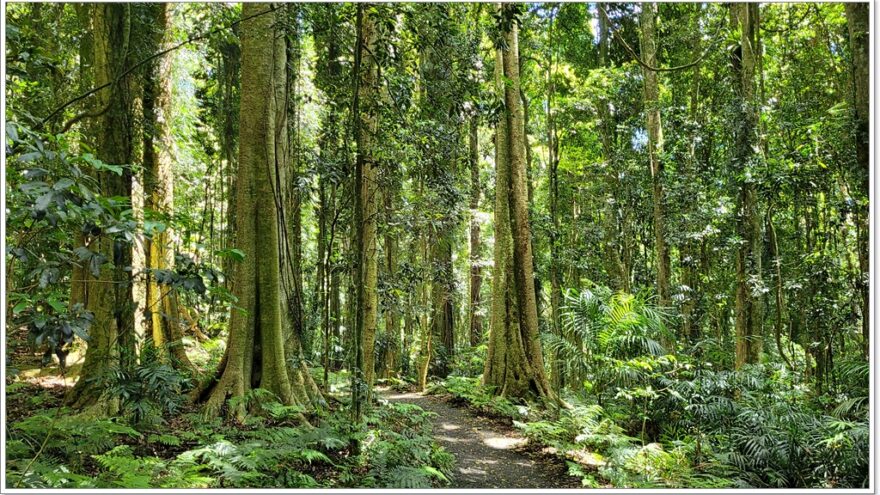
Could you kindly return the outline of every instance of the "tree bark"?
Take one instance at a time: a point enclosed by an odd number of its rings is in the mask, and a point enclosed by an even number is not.
[[[700,319],[698,312],[698,303],[703,296],[701,286],[698,260],[701,240],[694,239],[690,235],[682,242],[680,254],[682,275],[682,291],[686,295],[681,307],[682,317],[682,335],[694,342],[698,340],[701,334]],[[687,157],[684,161],[685,169],[683,175],[691,198],[699,197],[700,188],[699,176],[698,172],[702,148],[698,145],[704,121],[700,113],[700,72],[698,63],[691,72],[691,85],[689,93],[689,107],[688,112],[692,130],[689,137],[690,143]],[[693,45],[692,53],[695,58],[702,54],[701,35],[697,32],[691,41]],[[692,215],[698,211],[695,202],[686,202],[684,215]]]
[[[376,137],[378,129],[379,69],[375,56],[378,43],[378,31],[375,4],[358,4],[358,42],[355,67],[357,82],[355,112],[357,150],[355,178],[355,247],[357,263],[355,283],[357,294],[355,329],[355,362],[352,379],[353,409],[355,421],[361,421],[364,405],[370,402],[375,370],[374,348],[378,316],[378,297],[377,284],[378,270],[377,237],[378,192],[377,173],[378,166],[375,155]]]
[[[286,42],[281,29],[281,9],[273,4],[247,3],[242,8],[242,18],[252,17],[241,23],[242,58],[241,120],[239,144],[239,164],[236,182],[236,229],[237,247],[245,253],[245,259],[233,267],[234,294],[238,299],[238,308],[232,311],[229,328],[229,340],[224,368],[218,370],[220,378],[211,391],[204,410],[207,416],[217,416],[228,397],[243,397],[250,389],[259,387],[275,394],[283,403],[308,405],[308,398],[294,393],[288,373],[285,351],[282,274],[279,227],[284,201],[281,179],[287,166],[286,139],[287,114],[283,99],[286,94]],[[229,414],[241,420],[245,414],[244,403],[230,404]],[[274,12],[253,17],[270,9]]]
[[[145,210],[149,210],[163,217],[173,214],[174,198],[174,143],[171,130],[172,104],[171,54],[166,54],[157,58],[149,68],[144,80],[143,110],[145,122],[143,152]],[[160,349],[160,356],[170,360],[174,365],[190,372],[196,371],[187,356],[182,340],[183,336],[178,296],[174,288],[161,286],[149,275],[146,290],[146,312],[150,327],[153,344]],[[145,242],[146,266],[151,270],[174,270],[174,250],[169,229],[165,228],[160,232],[156,232]],[[165,50],[170,44],[171,21],[171,3],[150,4],[150,11],[155,31],[153,46],[158,50]]]
[[[495,266],[493,270],[493,284],[492,325],[484,378],[486,384],[495,387],[495,393],[516,397],[532,396],[544,400],[555,398],[546,377],[538,331],[538,319],[533,280],[533,263],[528,215],[528,204],[523,107],[520,97],[518,36],[516,22],[511,21],[509,30],[505,32],[506,50],[496,50],[496,86],[505,103],[505,111],[497,127],[496,152]],[[515,14],[499,5],[502,20]]]
[[[758,27],[758,13],[757,4],[732,4],[740,29],[740,61],[734,61],[735,74],[740,82],[738,92],[740,113],[735,129],[734,165],[743,178],[738,200],[737,230],[742,241],[737,251],[736,260],[737,287],[736,292],[736,353],[735,364],[738,369],[745,364],[758,362],[762,346],[763,305],[761,292],[763,288],[762,275],[762,240],[761,217],[759,213],[758,196],[755,180],[750,177],[760,158],[756,151],[759,145],[757,130],[759,108],[756,103],[755,86],[756,57],[761,56],[755,52],[755,32]]]
[[[620,189],[620,181],[616,171],[617,166],[614,147],[616,130],[615,118],[609,110],[609,101],[602,97],[598,104],[598,113],[600,120],[600,132],[606,171],[605,177],[606,198],[603,216],[603,235],[606,271],[610,286],[617,290],[630,292],[630,276],[629,271],[621,254],[621,229],[618,217],[619,206],[614,193]],[[605,16],[599,15],[599,65],[605,67],[610,65],[608,54],[609,30]]]
[[[550,212],[552,228],[549,238],[550,250],[550,276],[551,332],[556,335],[561,335],[560,318],[560,308],[562,296],[561,284],[560,255],[559,247],[561,234],[559,206],[559,143],[553,106],[555,95],[555,79],[556,47],[554,37],[555,12],[550,19],[548,38],[548,45],[551,51],[548,64],[547,79],[546,130],[547,134]],[[553,352],[551,367],[553,386],[555,391],[561,390],[564,385],[559,353]]]
[[[130,267],[132,263],[132,246],[123,240],[115,240],[105,233],[85,240],[89,248],[105,256],[112,263],[103,265],[97,278],[83,270],[81,280],[74,280],[73,294],[81,298],[83,306],[95,315],[89,330],[90,337],[79,380],[67,396],[67,403],[76,408],[91,407],[98,414],[114,414],[119,406],[113,401],[100,401],[105,386],[100,382],[109,368],[116,366],[130,367],[135,361],[135,345],[132,282]],[[131,77],[125,77],[97,93],[98,108],[107,108],[94,128],[98,134],[96,142],[97,158],[108,164],[125,165],[133,163],[133,126]],[[108,84],[130,64],[128,47],[131,34],[131,6],[120,4],[92,5],[92,12],[96,86]],[[123,167],[123,172],[118,175],[109,171],[98,172],[101,193],[108,197],[119,196],[130,202],[132,185],[132,172],[130,167]]]
[[[663,139],[659,101],[659,89],[657,72],[643,67],[644,79],[644,103],[647,119],[649,165],[651,176],[653,203],[654,245],[656,260],[656,276],[659,304],[664,307],[670,305],[670,258],[665,236],[664,224],[665,220],[664,207],[663,174],[663,164],[661,158],[663,151]],[[657,3],[643,3],[640,16],[641,32],[641,54],[643,62],[652,67],[657,67],[655,23]]]
[[[469,314],[470,330],[470,343],[472,347],[478,346],[482,340],[482,318],[479,313],[481,302],[481,288],[482,280],[480,227],[478,215],[481,192],[479,162],[478,135],[478,118],[475,114],[471,119],[469,133],[469,147],[471,187],[470,202],[469,206],[471,211],[470,228],[470,296]]]
[[[870,89],[869,68],[870,64],[869,53],[869,7],[867,3],[846,3],[845,7],[852,58],[853,100],[856,128],[855,143],[858,168],[856,172],[860,193],[864,195],[859,209],[857,238],[859,266],[861,273],[859,288],[861,298],[862,338],[862,348],[864,356],[868,358],[870,354],[870,324],[869,263],[870,217],[869,213],[870,141],[870,112],[869,105]]]

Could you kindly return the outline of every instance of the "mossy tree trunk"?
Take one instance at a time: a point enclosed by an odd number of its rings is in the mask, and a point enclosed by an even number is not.
[[[857,164],[856,176],[861,196],[861,206],[858,211],[858,256],[861,275],[858,286],[861,297],[862,348],[866,359],[870,354],[870,328],[869,257],[870,226],[869,203],[870,154],[870,84],[869,71],[870,67],[869,48],[870,44],[869,29],[869,5],[865,3],[847,3],[845,7],[849,36],[852,64],[853,90],[853,100],[856,127],[855,140]]]
[[[618,201],[615,197],[615,191],[621,190],[621,182],[617,172],[617,161],[615,156],[616,128],[616,118],[609,109],[611,95],[601,98],[598,104],[598,113],[600,120],[600,134],[604,159],[607,171],[605,175],[606,197],[603,215],[603,242],[605,253],[605,270],[611,287],[625,292],[630,291],[630,272],[622,255],[622,229],[620,223],[620,206]],[[599,29],[599,37],[598,56],[600,66],[605,67],[611,65],[608,52],[610,40],[610,29],[605,15],[600,15],[598,19]]]
[[[90,250],[100,253],[110,262],[102,267],[97,278],[83,269],[74,275],[82,278],[73,280],[72,295],[94,314],[94,320],[89,329],[90,337],[79,380],[67,395],[67,403],[76,408],[95,406],[97,414],[114,414],[119,407],[114,401],[100,401],[104,387],[102,380],[113,366],[130,366],[135,360],[134,307],[130,266],[132,262],[132,246],[127,242],[101,233],[84,237],[85,244]],[[130,64],[128,47],[131,35],[132,6],[121,4],[100,4],[91,6],[93,28],[95,85],[110,85],[97,93],[98,107],[105,110],[94,127],[97,158],[108,164],[125,165],[133,163],[133,126],[131,77],[117,78]],[[131,167],[124,167],[120,174],[104,170],[97,175],[103,196],[125,198],[116,207],[123,209],[130,208],[132,177]]]
[[[482,318],[480,314],[482,275],[480,227],[478,213],[481,194],[478,139],[478,118],[476,115],[471,117],[469,133],[469,160],[471,184],[470,203],[471,216],[470,221],[470,264],[469,333],[470,343],[472,347],[479,345],[482,340],[483,328]]]
[[[526,141],[524,112],[521,100],[518,35],[518,26],[514,21],[505,35],[507,47],[503,54],[505,80],[510,82],[505,85],[505,99],[509,148],[511,229],[513,241],[513,268],[520,321],[520,332],[525,353],[530,391],[542,398],[549,398],[553,396],[545,373],[543,356],[539,336],[538,316],[536,294],[534,288],[534,265],[528,207],[528,179],[526,163]],[[508,4],[507,9],[513,8]]]
[[[733,61],[735,74],[739,81],[738,93],[740,114],[735,125],[734,165],[738,174],[743,177],[738,200],[737,230],[742,242],[736,254],[736,341],[735,364],[737,368],[745,364],[758,362],[762,346],[763,307],[760,292],[762,284],[762,240],[761,216],[759,212],[757,185],[753,176],[761,157],[756,151],[759,145],[758,134],[758,107],[756,101],[755,75],[756,59],[760,54],[755,52],[755,32],[758,28],[758,4],[739,3],[731,5],[740,29],[740,59]]]
[[[700,322],[701,316],[698,303],[703,298],[703,294],[699,263],[701,244],[705,244],[705,240],[693,238],[689,235],[680,245],[680,261],[682,290],[686,296],[681,306],[682,320],[682,335],[695,343],[701,336]],[[700,111],[701,82],[699,64],[691,72],[688,109],[689,118],[696,124],[692,128],[688,153],[683,162],[682,176],[690,197],[699,197],[702,187],[698,171],[701,164],[701,157],[705,157],[705,146],[699,138],[701,129],[705,119]],[[695,59],[702,51],[701,34],[695,33],[692,40],[692,52]],[[698,209],[698,202],[689,202],[684,205],[686,218],[695,214]]]
[[[354,246],[357,261],[354,273],[354,284],[356,292],[354,355],[352,394],[353,414],[356,422],[360,422],[365,405],[369,405],[371,399],[375,370],[374,348],[378,317],[378,264],[377,239],[378,189],[377,178],[378,166],[375,155],[380,87],[379,69],[376,54],[378,35],[376,6],[372,4],[358,4],[358,20],[356,63],[357,88],[354,107],[357,148],[355,177]]]
[[[417,363],[417,383],[419,391],[424,391],[427,385],[428,372],[431,359],[433,343],[433,333],[429,321],[429,314],[428,309],[430,301],[430,275],[422,277],[419,283],[418,290],[418,325],[420,332],[420,342]],[[423,267],[430,266],[430,258],[428,242],[427,226],[417,233],[419,258]],[[420,195],[424,190],[423,183],[419,181],[418,191]]]
[[[159,220],[167,219],[173,212],[174,196],[174,143],[171,129],[172,107],[172,82],[171,74],[172,58],[170,53],[155,59],[146,72],[143,85],[143,112],[144,116],[143,147],[144,196],[146,209]],[[181,316],[178,307],[178,295],[173,288],[157,284],[155,278],[148,274],[146,305],[146,313],[153,343],[157,348],[162,349],[161,358],[171,360],[175,365],[187,370],[193,370],[182,342]],[[169,230],[165,228],[155,232],[145,243],[146,265],[149,270],[174,270],[174,251]],[[149,6],[154,32],[152,47],[157,51],[167,49],[171,41],[171,3],[156,3]]]
[[[649,166],[651,177],[653,204],[654,247],[656,260],[656,278],[659,304],[667,307],[670,303],[670,257],[665,234],[665,226],[663,176],[664,169],[662,160],[663,148],[663,139],[659,101],[659,92],[658,75],[656,71],[643,67],[644,81],[643,100],[647,117],[648,146]],[[640,38],[641,58],[649,67],[657,67],[656,46],[656,3],[643,3],[640,15]]]
[[[554,80],[557,56],[554,36],[554,26],[558,10],[554,10],[551,15],[548,33],[548,44],[550,48],[547,76],[546,134],[548,153],[549,211],[552,228],[549,234],[550,262],[549,272],[551,288],[550,293],[551,316],[550,329],[556,335],[561,335],[560,310],[562,295],[562,276],[560,268],[560,239],[562,235],[560,226],[559,187],[559,151],[560,147],[553,108],[556,88]],[[551,371],[552,383],[554,390],[559,391],[564,385],[564,378],[562,374],[562,366],[558,352],[552,354]]]
[[[279,226],[284,197],[281,181],[287,166],[286,141],[287,110],[285,105],[286,89],[286,43],[283,28],[281,8],[273,4],[245,3],[242,9],[242,17],[248,19],[241,24],[242,62],[241,119],[239,145],[239,162],[236,186],[235,208],[237,213],[235,226],[237,247],[245,253],[244,260],[233,265],[233,293],[238,299],[237,308],[232,311],[229,328],[229,341],[219,379],[210,390],[204,413],[209,416],[219,414],[228,398],[243,397],[252,387],[266,389],[288,404],[308,404],[308,398],[294,393],[288,373],[285,351],[285,320],[281,268]],[[227,412],[240,419],[246,414],[242,403],[238,403]]]
[[[493,296],[489,348],[483,379],[487,385],[495,387],[495,393],[513,397],[532,397],[552,400],[554,396],[546,376],[538,331],[538,318],[533,281],[533,262],[528,214],[528,198],[523,109],[520,97],[518,35],[514,14],[509,6],[499,7],[502,19],[511,19],[503,24],[509,27],[505,34],[506,49],[496,51],[496,88],[504,99],[505,111],[498,124],[496,135],[495,265],[493,269]]]
[[[382,378],[390,378],[398,374],[401,354],[401,345],[398,307],[400,303],[397,295],[388,298],[385,304],[384,320],[385,324],[384,355],[382,361]],[[384,240],[385,267],[384,275],[392,284],[396,284],[396,272],[398,264],[398,258],[397,233],[390,226],[393,222],[395,199],[397,195],[397,184],[389,184],[385,186],[384,203],[385,214],[387,225]]]

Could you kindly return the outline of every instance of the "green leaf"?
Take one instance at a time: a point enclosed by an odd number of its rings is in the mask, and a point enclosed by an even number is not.
[[[54,194],[53,192],[48,192],[41,196],[36,200],[34,205],[35,209],[41,211],[45,211],[48,207],[50,203],[53,198]]]
[[[58,180],[53,187],[54,191],[59,191],[67,189],[74,185],[74,181],[69,178],[63,178]]]
[[[167,228],[166,224],[162,222],[149,220],[144,220],[144,229],[145,233],[152,234],[158,234],[164,232]]]
[[[26,163],[37,159],[41,157],[43,154],[37,151],[21,154],[17,159],[20,163]]]
[[[82,159],[90,165],[97,170],[104,170],[112,172],[117,175],[121,176],[123,171],[123,167],[119,165],[113,165],[107,164],[100,160],[90,153],[85,153],[87,154],[82,155]]]
[[[216,255],[223,257],[227,257],[231,258],[236,261],[243,261],[247,255],[243,251],[233,248],[229,248],[231,249],[226,249],[217,251]]]
[[[6,132],[8,139],[14,142],[18,142],[18,135],[15,123],[7,122],[6,127]]]
[[[422,469],[424,471],[430,476],[432,476],[441,481],[445,482],[449,482],[449,479],[442,472],[435,468],[431,466],[423,466]]]
[[[51,296],[45,300],[55,311],[60,313],[66,311],[66,306],[54,296]]]
[[[22,300],[13,307],[13,314],[17,315],[18,314],[19,314],[25,309],[30,306],[30,301],[26,300]]]

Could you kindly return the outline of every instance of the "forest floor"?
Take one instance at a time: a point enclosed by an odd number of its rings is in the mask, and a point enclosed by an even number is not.
[[[510,427],[490,418],[481,417],[466,409],[451,405],[443,396],[429,396],[413,392],[399,392],[389,389],[380,389],[380,396],[390,402],[415,404],[426,410],[437,414],[433,421],[434,439],[457,458],[450,488],[580,488],[581,484],[579,479],[568,475],[566,466],[562,460],[539,451],[530,450],[526,444],[526,440]]]

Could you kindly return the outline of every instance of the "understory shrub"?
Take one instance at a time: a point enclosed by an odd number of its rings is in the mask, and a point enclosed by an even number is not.
[[[448,393],[453,396],[454,400],[466,405],[477,412],[484,415],[507,420],[524,419],[528,414],[529,408],[524,405],[518,405],[505,397],[494,395],[491,388],[482,384],[479,377],[466,377],[453,375],[442,381],[431,384],[426,392],[430,394]]]
[[[51,410],[17,421],[10,426],[7,444],[7,480],[10,487],[35,488],[113,488],[340,487],[383,487],[426,488],[448,484],[454,458],[434,442],[431,433],[430,413],[407,404],[379,405],[369,416],[366,430],[355,428],[346,412],[333,412],[317,418],[314,425],[303,422],[300,408],[281,405],[268,391],[256,389],[243,398],[252,414],[244,424],[231,424],[195,413],[180,414],[168,420],[162,431],[151,430],[152,426],[140,423],[141,432],[120,419],[101,419],[72,414],[68,409]],[[361,442],[361,452],[354,456],[351,447],[355,438]]]

